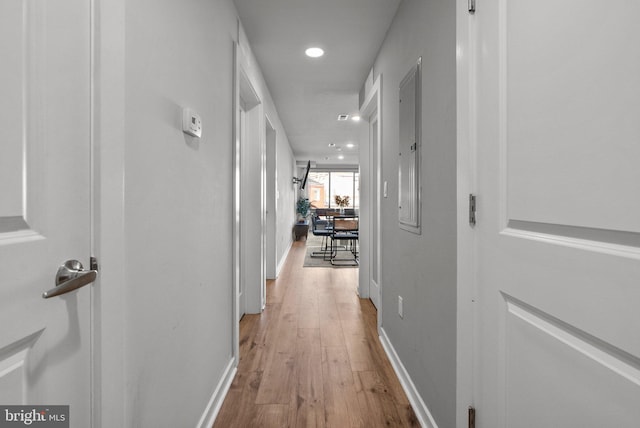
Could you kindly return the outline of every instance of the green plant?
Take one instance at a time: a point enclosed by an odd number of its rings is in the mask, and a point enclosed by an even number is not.
[[[311,204],[307,198],[300,197],[297,202],[296,208],[296,212],[301,216],[305,218],[309,215],[309,212]]]

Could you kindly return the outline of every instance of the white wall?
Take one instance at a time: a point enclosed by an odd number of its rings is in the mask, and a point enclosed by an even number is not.
[[[262,114],[262,123],[265,123],[265,116],[268,118],[276,133],[276,193],[278,197],[276,203],[276,265],[281,266],[292,243],[292,229],[296,219],[295,210],[295,189],[291,182],[295,168],[295,159],[284,128],[280,120],[272,98],[269,92],[256,59],[247,40],[243,30],[241,28],[239,44],[244,58],[242,62],[249,81],[261,103],[259,107]],[[259,151],[254,151],[246,155],[254,157],[260,156]],[[264,124],[261,129],[265,128]]]
[[[235,9],[230,1],[201,2],[197,1],[143,0],[126,4],[126,100],[125,201],[126,304],[124,314],[126,321],[126,426],[195,426],[232,355],[231,274],[232,138],[233,53],[232,41],[236,33]],[[204,125],[201,141],[185,135],[181,129],[181,109],[188,106],[200,113]]]
[[[382,181],[388,181],[388,198],[382,200],[381,212],[382,298],[383,317],[382,326],[423,400],[440,427],[455,427],[456,383],[456,99],[456,63],[455,2],[438,0],[403,0],[374,65],[374,76],[382,75]],[[416,235],[400,229],[398,225],[398,93],[400,81],[422,55],[422,235]],[[404,299],[404,319],[398,317],[398,295]]]
[[[283,133],[278,132],[277,137],[277,163],[276,178],[277,182],[276,186],[278,197],[276,207],[277,216],[276,220],[277,234],[276,238],[277,249],[276,258],[279,270],[281,268],[287,255],[292,243],[292,229],[296,219],[295,205],[297,200],[294,186],[291,179],[296,175],[296,162],[292,150],[288,141]]]
[[[231,0],[197,1],[141,0],[133,3],[97,1],[96,130],[100,158],[97,244],[101,262],[101,298],[96,315],[101,330],[96,334],[98,399],[103,411],[95,417],[106,427],[196,426],[232,357],[232,220],[233,42],[238,35],[236,11]],[[258,83],[278,135],[285,170],[293,159],[283,130],[261,77]],[[193,107],[203,118],[203,137],[199,141],[181,132],[182,107]],[[293,201],[292,189],[281,186],[281,199]],[[283,234],[290,238],[293,213]],[[260,76],[258,68],[251,70],[252,75]],[[289,212],[293,212],[294,204],[290,201]]]

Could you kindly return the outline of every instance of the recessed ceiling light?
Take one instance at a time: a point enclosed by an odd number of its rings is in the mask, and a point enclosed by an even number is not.
[[[313,58],[317,58],[323,56],[324,54],[324,50],[318,47],[311,47],[307,49],[306,48],[305,54],[309,57]]]
[[[355,115],[357,116],[352,116],[352,120],[356,122],[360,121],[361,117],[360,119],[360,116]]]
[[[349,148],[353,148],[354,146],[354,144],[353,143],[350,143],[346,144],[346,147]]]
[[[339,114],[338,117],[338,121],[346,121],[349,117],[349,115],[347,114]]]
[[[344,156],[343,155],[339,155],[338,158],[338,159],[343,160],[344,158]]]
[[[337,145],[334,143],[330,143],[329,142],[328,147],[334,147]]]

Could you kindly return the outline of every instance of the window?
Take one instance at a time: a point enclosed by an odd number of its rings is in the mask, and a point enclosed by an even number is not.
[[[359,208],[359,173],[351,171],[310,171],[307,186],[311,206],[317,208],[338,208],[335,199],[336,195],[343,197],[348,195],[349,199],[348,208]]]

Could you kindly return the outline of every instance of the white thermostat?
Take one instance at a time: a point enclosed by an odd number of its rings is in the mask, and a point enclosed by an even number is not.
[[[195,137],[200,138],[202,134],[202,123],[200,115],[194,111],[188,108],[183,108],[183,132],[187,134]]]

